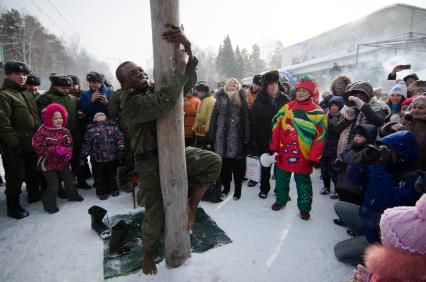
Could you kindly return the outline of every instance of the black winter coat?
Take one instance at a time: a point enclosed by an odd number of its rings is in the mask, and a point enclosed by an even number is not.
[[[251,130],[250,128],[251,136],[251,147],[253,155],[259,156],[263,153],[269,152],[269,143],[271,139],[272,133],[272,122],[273,118],[282,106],[289,102],[288,97],[284,94],[280,92],[275,99],[276,105],[272,105],[271,99],[265,91],[261,91],[258,95],[252,107],[250,112],[251,122]]]

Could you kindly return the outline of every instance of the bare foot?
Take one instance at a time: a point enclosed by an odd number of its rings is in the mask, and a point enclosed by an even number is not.
[[[157,270],[153,254],[151,252],[145,251],[143,260],[142,269],[144,274],[149,275],[155,275],[157,274]]]
[[[195,223],[196,209],[195,207],[191,207],[191,205],[188,205],[188,228],[190,235],[192,232],[192,230]]]

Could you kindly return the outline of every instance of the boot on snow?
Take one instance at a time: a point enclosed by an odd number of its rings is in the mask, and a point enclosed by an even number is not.
[[[135,240],[130,240],[129,235],[129,226],[124,220],[120,220],[119,222],[112,227],[109,248],[109,257],[114,258],[134,251],[141,247],[142,243],[140,238],[136,238]]]
[[[100,238],[105,239],[110,237],[111,235],[109,228],[102,220],[105,216],[107,212],[106,210],[98,206],[92,206],[88,211],[91,217],[91,228],[97,233]]]

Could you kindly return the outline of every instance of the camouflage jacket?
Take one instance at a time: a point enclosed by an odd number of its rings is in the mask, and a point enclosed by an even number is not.
[[[26,151],[32,151],[32,137],[33,135],[41,124],[36,103],[33,97],[23,88],[9,79],[5,78],[3,86],[0,89],[0,143],[4,152],[6,152],[16,145],[21,144]]]
[[[173,74],[168,85],[153,93],[149,92],[145,93],[140,92],[134,89],[129,89],[124,93],[122,98],[123,108],[122,115],[124,124],[130,134],[132,147],[135,155],[141,154],[157,150],[156,120],[174,107],[184,87],[188,81],[193,81],[193,77],[196,76],[196,68],[198,61],[194,56],[189,61],[186,67],[185,75],[175,71]]]

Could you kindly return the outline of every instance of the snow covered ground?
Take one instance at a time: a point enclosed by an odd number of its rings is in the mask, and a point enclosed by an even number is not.
[[[130,275],[112,279],[111,281],[291,281],[346,281],[351,278],[352,268],[336,261],[333,251],[334,244],[348,237],[344,228],[334,225],[331,220],[335,217],[332,207],[335,201],[319,194],[321,183],[318,169],[312,176],[314,187],[314,202],[310,221],[302,221],[298,216],[294,183],[292,179],[291,194],[292,200],[282,211],[274,212],[270,208],[274,201],[273,192],[264,201],[258,198],[259,187],[243,187],[242,198],[238,201],[232,200],[232,189],[228,199],[221,203],[215,204],[204,202],[200,204],[234,242],[199,254],[195,254],[182,266],[176,269],[168,269],[164,261],[159,264],[159,274],[154,277],[146,276],[140,271]],[[123,193],[118,197],[102,201],[98,200],[93,189],[80,192],[85,199],[82,203],[72,203],[59,199],[58,204],[60,210],[57,214],[49,215],[43,211],[41,203],[27,205],[25,191],[21,197],[21,203],[32,215],[19,221],[6,216],[4,187],[1,188],[0,199],[0,281],[33,281],[103,281],[103,243],[90,228],[90,218],[87,212],[88,208],[95,204],[107,208],[109,216],[133,212],[131,194]]]

